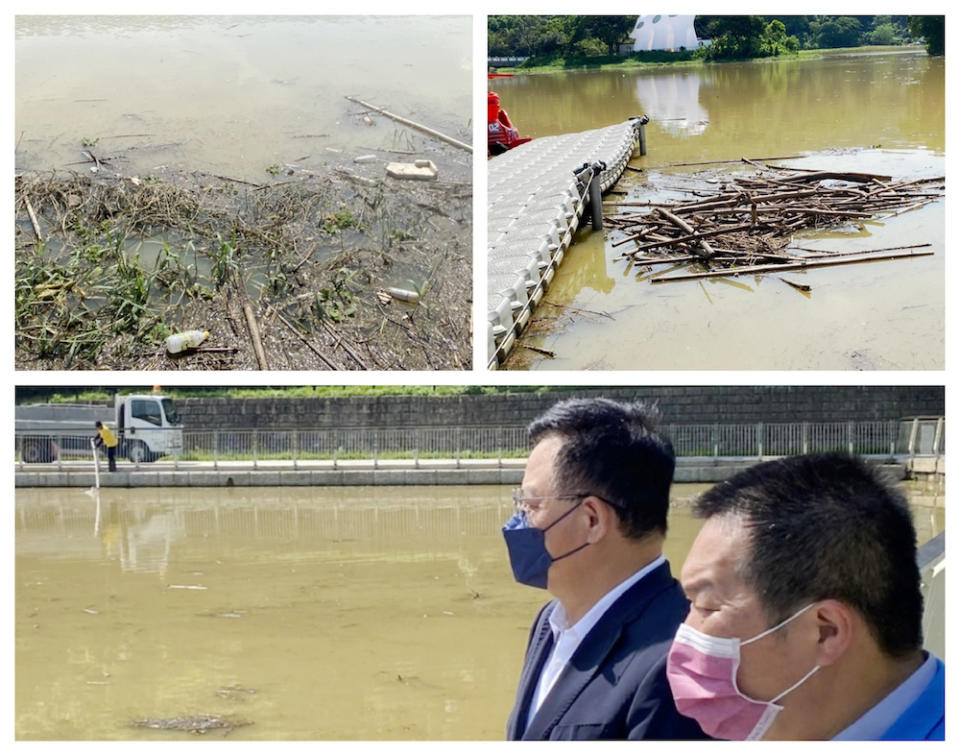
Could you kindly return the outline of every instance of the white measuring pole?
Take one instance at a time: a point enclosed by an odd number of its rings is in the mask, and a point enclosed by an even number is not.
[[[95,487],[98,491],[100,489],[99,468],[98,454],[97,451],[96,444],[94,439],[90,439],[90,442],[93,453],[94,464],[95,482]]]

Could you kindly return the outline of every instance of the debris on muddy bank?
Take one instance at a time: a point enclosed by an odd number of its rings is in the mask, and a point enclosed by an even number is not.
[[[656,264],[695,265],[700,269],[684,273],[649,277],[652,284],[706,278],[769,273],[930,255],[926,243],[864,251],[837,253],[799,248],[795,235],[799,232],[883,220],[920,207],[944,197],[945,177],[893,181],[891,177],[873,174],[806,169],[792,169],[743,160],[756,168],[755,174],[693,176],[698,185],[685,188],[686,198],[664,203],[617,201],[604,203],[609,207],[617,207],[621,213],[604,218],[621,234],[611,246],[632,245],[621,257],[631,265],[648,266]],[[800,291],[809,291],[811,287],[780,279]]]
[[[471,361],[472,205],[469,158],[430,156],[440,167],[438,181],[393,180],[385,174],[383,161],[340,168],[309,169],[298,163],[284,164],[261,183],[208,174],[161,170],[150,176],[123,176],[94,152],[96,174],[23,172],[15,179],[16,241],[16,368],[21,369],[132,369],[155,370],[311,369],[319,370],[468,369]],[[164,341],[173,333],[198,329],[210,333],[200,346],[170,355]],[[390,288],[416,291],[416,303],[377,296]]]

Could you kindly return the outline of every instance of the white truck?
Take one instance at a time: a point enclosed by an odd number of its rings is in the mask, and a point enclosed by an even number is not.
[[[68,456],[90,456],[90,441],[97,433],[95,423],[99,420],[115,431],[118,438],[118,456],[124,456],[135,462],[151,462],[162,456],[179,454],[183,448],[183,428],[173,400],[160,394],[126,395],[116,394],[114,398],[113,406],[69,403],[16,405],[15,412],[17,448],[24,462],[48,462]]]

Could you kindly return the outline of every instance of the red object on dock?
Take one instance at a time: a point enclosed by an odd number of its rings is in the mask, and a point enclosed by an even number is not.
[[[500,108],[500,99],[498,93],[490,91],[488,95],[488,155],[498,155],[520,144],[530,141],[531,138],[521,138],[518,129],[514,127],[506,111]]]

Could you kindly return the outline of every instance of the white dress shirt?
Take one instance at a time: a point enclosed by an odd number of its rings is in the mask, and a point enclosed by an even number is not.
[[[545,699],[582,641],[612,604],[631,587],[656,568],[665,563],[665,557],[661,555],[612,589],[593,605],[583,617],[573,625],[569,627],[566,612],[558,601],[549,615],[548,619],[553,635],[554,643],[549,656],[542,670],[532,698],[527,721],[528,727]]]

